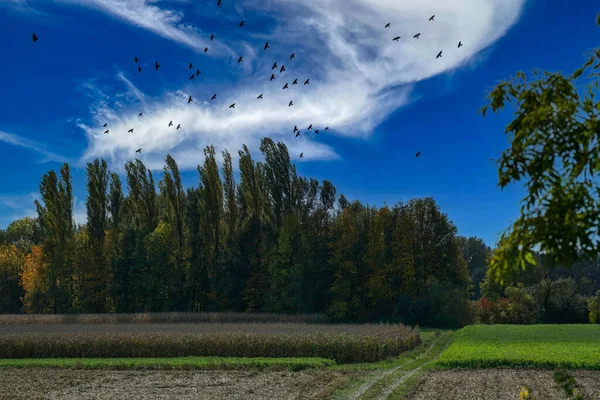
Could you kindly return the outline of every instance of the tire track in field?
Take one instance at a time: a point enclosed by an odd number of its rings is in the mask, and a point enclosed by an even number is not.
[[[405,380],[409,378],[415,374],[424,367],[428,365],[437,360],[446,349],[449,345],[451,341],[451,336],[449,336],[446,341],[444,346],[436,356],[419,367],[401,376],[391,384],[386,387],[382,390],[382,394],[376,400],[386,400]]]
[[[440,334],[440,337],[436,338],[432,343],[428,349],[423,353],[414,359],[406,362],[389,370],[387,370],[376,376],[374,379],[358,388],[356,392],[350,399],[353,400],[357,400],[361,397],[377,383],[391,374],[404,367],[424,357],[432,350],[435,345],[442,337]]]

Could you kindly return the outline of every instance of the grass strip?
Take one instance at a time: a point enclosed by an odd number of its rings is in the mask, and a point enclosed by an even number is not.
[[[235,370],[276,368],[287,369],[297,371],[309,368],[326,367],[336,365],[335,361],[321,358],[247,358],[225,357],[178,357],[176,358],[57,358],[25,359],[0,359],[0,369],[5,368],[58,368],[81,369],[101,369],[124,370],[131,369],[200,370]]]

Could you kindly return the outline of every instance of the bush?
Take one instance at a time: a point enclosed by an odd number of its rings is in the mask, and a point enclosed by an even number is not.
[[[587,303],[588,312],[589,318],[589,322],[593,324],[600,324],[600,291],[598,291],[595,296],[588,298]]]

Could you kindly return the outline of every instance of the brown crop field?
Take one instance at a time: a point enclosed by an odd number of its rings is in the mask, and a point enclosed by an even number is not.
[[[395,324],[365,324],[357,325],[329,324],[273,323],[122,323],[98,324],[26,323],[22,324],[0,324],[0,358],[92,358],[213,356],[226,357],[316,357],[332,359],[339,363],[374,362],[396,356],[421,342],[419,330]]]

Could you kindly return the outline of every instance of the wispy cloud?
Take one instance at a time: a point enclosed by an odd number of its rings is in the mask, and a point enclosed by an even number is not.
[[[40,198],[40,194],[32,192],[25,195],[0,195],[0,227],[5,227],[12,222],[18,219],[26,217],[37,217],[37,212],[34,203],[35,200]]]
[[[319,136],[305,130],[311,124],[322,131],[327,125],[338,136],[365,138],[395,110],[411,101],[413,86],[420,81],[471,63],[475,56],[498,40],[518,19],[525,0],[274,0],[245,0],[244,7],[247,11],[268,9],[276,27],[264,37],[272,43],[267,56],[262,48],[257,50],[244,42],[231,43],[244,50],[245,65],[235,70],[236,85],[188,85],[174,89],[157,98],[150,98],[138,89],[122,73],[118,76],[126,91],[134,95],[129,103],[101,99],[93,105],[94,124],[80,125],[87,133],[89,144],[83,158],[106,157],[120,164],[136,155],[136,148],[143,148],[141,157],[151,168],[160,169],[165,152],[169,152],[186,168],[192,168],[201,161],[201,149],[210,143],[233,152],[244,144],[256,148],[261,137],[269,136],[276,140],[285,140],[295,158],[304,152],[304,160],[333,159],[339,157],[332,147],[318,142]],[[160,3],[137,0],[92,0],[84,2],[139,26],[194,48],[191,30],[179,26],[183,17],[181,13],[159,8]],[[104,135],[100,127],[104,120],[98,117],[111,119],[111,135]],[[270,70],[273,59],[286,65],[286,73]],[[141,102],[147,111],[142,121],[137,116]],[[294,138],[292,131],[295,124],[302,130],[301,138]],[[272,72],[276,72],[276,80],[270,83],[268,79]],[[183,128],[167,127],[171,120]],[[191,105],[186,102],[190,94],[196,99]],[[209,101],[214,92],[218,93],[217,101]],[[60,0],[84,4],[83,0]],[[394,36],[402,36],[399,42],[391,41]],[[442,50],[443,57],[436,60],[436,54]],[[292,52],[296,53],[296,60],[288,59]],[[436,15],[434,22],[427,21],[432,14]],[[416,33],[421,33],[420,39],[412,39]],[[457,48],[458,41],[463,41],[463,48]],[[281,90],[286,81],[290,89]],[[299,85],[291,85],[297,77]],[[310,85],[302,85],[309,77]],[[262,92],[264,99],[255,99]],[[383,28],[389,21],[391,28]],[[207,83],[211,77],[203,76]],[[235,109],[228,108],[234,102]]]
[[[39,162],[62,162],[67,161],[65,157],[55,154],[45,149],[46,145],[20,136],[2,131],[0,131],[0,142],[3,142],[12,145],[29,149],[38,153],[44,156]]]

